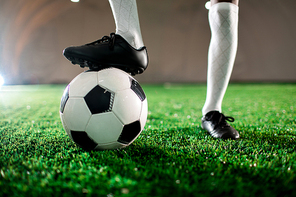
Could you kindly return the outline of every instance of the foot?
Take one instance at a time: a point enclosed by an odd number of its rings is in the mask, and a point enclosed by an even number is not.
[[[66,58],[74,64],[78,64],[82,67],[88,67],[92,70],[99,70],[110,67],[115,67],[125,71],[133,75],[142,73],[146,69],[148,65],[148,58],[146,46],[139,49],[134,48],[123,38],[121,36],[111,32],[110,36],[105,36],[101,39],[91,43],[85,45],[79,46],[75,46],[64,49],[63,54]]]
[[[206,114],[206,115],[202,117],[202,128],[208,131],[208,132],[211,136],[215,138],[226,139],[235,139],[233,140],[239,139],[239,134],[238,132],[225,121],[234,122],[234,118],[232,117],[227,117],[218,111],[211,111]]]

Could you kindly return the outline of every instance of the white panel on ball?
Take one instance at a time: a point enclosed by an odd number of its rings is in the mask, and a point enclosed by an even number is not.
[[[113,106],[113,111],[116,115],[124,124],[128,124],[134,122],[135,120],[139,120],[142,107],[141,108],[142,103],[138,96],[130,89],[125,89],[127,90],[123,90],[116,93]]]
[[[65,121],[64,120],[64,116],[63,118],[64,114],[60,113],[60,117],[62,122],[62,124],[65,130],[69,137],[73,140],[71,134],[70,130],[67,125]]]
[[[142,103],[141,115],[140,116],[141,130],[143,130],[146,122],[147,121],[148,109],[148,103],[146,98]]]
[[[112,142],[110,143],[104,144],[100,144],[96,146],[95,150],[101,150],[112,149],[116,149],[123,148],[127,146],[128,145],[117,142]]]
[[[69,96],[72,97],[84,97],[91,89],[97,85],[97,72],[84,72],[75,77],[70,83]]]
[[[120,70],[115,68],[107,68],[109,69],[100,70],[102,71],[98,72],[98,84],[108,89],[110,89],[115,92],[121,90],[127,89],[130,88],[131,84],[130,79],[128,74],[123,71]]]
[[[91,113],[88,108],[83,98],[69,98],[69,100],[67,101],[63,115],[64,118],[66,123],[67,123],[67,127],[71,130],[76,131],[84,131],[89,120],[91,116]]]
[[[92,116],[85,130],[90,137],[99,144],[97,145],[100,146],[100,143],[108,143],[116,141],[120,135],[123,128],[123,125],[113,113],[114,112],[105,112],[107,113],[92,115]]]

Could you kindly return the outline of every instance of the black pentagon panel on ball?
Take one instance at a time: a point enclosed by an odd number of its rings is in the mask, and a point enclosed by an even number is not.
[[[61,99],[60,108],[60,112],[63,113],[64,111],[65,106],[69,98],[69,85],[68,85],[65,90]]]
[[[92,150],[94,150],[97,145],[97,143],[96,143],[90,138],[89,137],[86,132],[76,131],[71,131],[71,135],[73,139],[74,142],[82,148],[89,151]]]
[[[137,137],[140,132],[141,132],[141,128],[140,121],[136,121],[130,124],[126,125],[125,125],[120,136],[119,137],[117,141],[124,144],[128,144]]]
[[[87,105],[92,114],[95,114],[107,112],[112,110],[113,103],[114,99],[114,93],[111,92],[97,85],[97,86],[94,87],[84,98]]]
[[[131,81],[131,87],[130,87],[137,95],[140,99],[142,101],[144,101],[146,98],[146,96],[142,88],[137,81],[131,78],[130,77]]]

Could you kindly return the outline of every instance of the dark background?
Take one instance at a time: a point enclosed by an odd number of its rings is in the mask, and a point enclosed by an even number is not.
[[[67,83],[83,70],[78,66],[74,66],[62,56],[62,52],[65,47],[72,45],[81,45],[99,39],[103,36],[115,31],[115,26],[108,0],[82,0],[78,3],[74,3],[68,0],[0,0],[0,73],[5,79],[7,84]],[[150,63],[148,68],[143,74],[135,77],[142,83],[187,82],[206,82],[207,55],[210,38],[210,31],[208,23],[208,11],[205,7],[206,0],[137,0],[138,9],[144,43],[148,49]],[[296,82],[296,0],[241,0],[239,15],[239,47],[231,81],[238,82]]]

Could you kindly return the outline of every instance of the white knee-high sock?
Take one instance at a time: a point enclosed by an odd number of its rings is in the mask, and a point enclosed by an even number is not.
[[[116,34],[118,34],[122,36],[130,45],[137,49],[138,49],[144,46],[141,33],[138,14],[136,0],[109,0],[110,5],[112,10],[115,21],[116,29]]]
[[[203,116],[210,111],[222,111],[222,101],[227,88],[232,71],[236,55],[237,50],[238,38],[238,11],[239,9],[237,5],[230,3],[217,3],[212,6],[209,11],[209,22],[211,30],[212,35],[209,47],[208,56],[208,63],[207,86],[207,92],[206,101],[204,106],[202,110]]]

